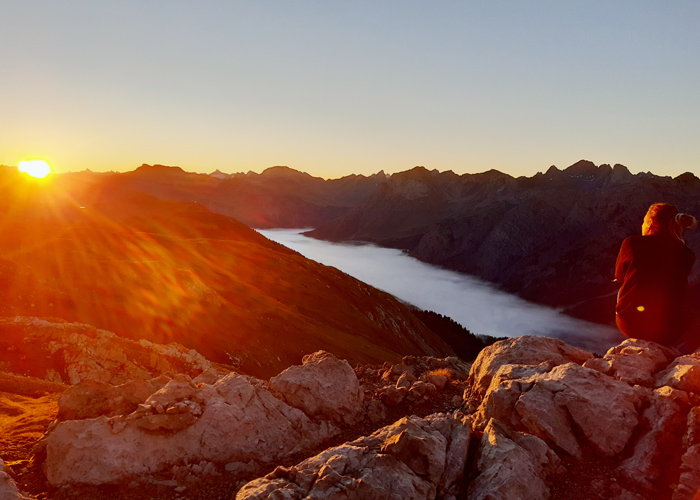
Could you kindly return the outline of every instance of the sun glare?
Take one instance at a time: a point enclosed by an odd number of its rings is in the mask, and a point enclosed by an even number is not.
[[[32,177],[39,178],[45,178],[52,172],[51,168],[47,162],[43,160],[38,160],[27,160],[20,162],[18,167],[19,171],[23,172]]]

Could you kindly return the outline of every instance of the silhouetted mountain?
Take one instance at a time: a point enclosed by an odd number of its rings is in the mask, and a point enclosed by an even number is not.
[[[172,193],[181,188],[176,179],[192,177],[181,171],[153,166],[129,174],[72,175],[56,181],[38,182],[6,172],[1,175],[0,278],[0,316],[43,316],[96,325],[125,337],[163,343],[174,341],[197,350],[214,361],[232,364],[246,372],[268,377],[319,348],[331,349],[356,362],[377,362],[400,359],[401,355],[432,353],[445,356],[453,352],[398,300],[330,267],[323,266],[269,240],[234,219],[211,212],[199,204],[159,199],[138,191],[122,189],[136,179],[142,186],[163,173],[176,180],[167,184]],[[75,184],[73,191],[67,189],[72,179]]]
[[[552,166],[546,173],[517,179],[496,171],[458,176],[451,172],[428,171],[420,167],[394,175],[372,196],[348,214],[305,234],[313,237],[334,241],[368,241],[384,246],[404,249],[411,255],[421,260],[480,277],[533,301],[550,305],[573,307],[567,312],[604,323],[614,320],[613,307],[617,285],[612,283],[614,262],[622,240],[629,235],[639,233],[643,217],[650,204],[661,201],[669,202],[690,213],[700,214],[700,180],[689,172],[674,179],[646,173],[633,175],[622,165],[598,167],[585,159],[562,171]],[[691,248],[700,249],[700,234],[691,233],[688,240]],[[697,285],[699,272],[697,267],[690,281]]]
[[[140,191],[164,199],[198,203],[214,212],[233,217],[253,228],[300,227],[317,227],[345,214],[353,207],[371,195],[387,177],[382,171],[371,176],[354,175],[332,180],[326,180],[285,167],[272,167],[259,174],[253,172],[227,175],[219,173],[209,175],[184,172],[181,168],[158,165],[143,165],[132,172],[99,174],[88,172],[58,175],[56,181],[72,193],[79,189],[82,199],[103,200],[126,193]]]
[[[365,241],[405,250],[420,260],[481,277],[527,299],[565,309],[568,314],[610,324],[617,285],[611,282],[615,256],[624,237],[638,233],[645,211],[652,202],[668,201],[693,214],[700,215],[700,179],[688,172],[674,179],[647,173],[631,174],[624,165],[600,165],[582,160],[561,171],[553,165],[544,173],[518,178],[496,171],[461,175],[418,167],[388,177],[382,172],[369,177],[351,176],[329,181],[284,167],[273,167],[261,173],[234,174],[223,179],[209,175],[186,173],[181,168],[144,165],[132,172],[96,174],[87,172],[57,176],[55,182],[83,204],[101,203],[139,191],[161,198],[199,203],[213,211],[235,217],[253,227],[318,227],[308,235],[331,241]],[[689,233],[689,246],[696,249],[700,246],[700,232]],[[691,292],[700,298],[697,269],[691,278]]]

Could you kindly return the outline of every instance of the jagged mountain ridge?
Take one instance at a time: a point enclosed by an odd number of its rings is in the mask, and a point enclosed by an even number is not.
[[[583,318],[611,322],[616,286],[612,281],[614,261],[621,242],[626,236],[639,233],[643,216],[650,203],[661,201],[673,203],[689,213],[700,214],[700,179],[689,173],[673,178],[644,173],[633,175],[622,165],[598,167],[591,162],[583,160],[562,171],[553,166],[544,174],[515,178],[497,171],[459,176],[451,172],[429,171],[421,167],[393,175],[374,195],[345,215],[306,234],[313,237],[334,241],[369,241],[383,246],[401,248],[420,260],[481,277],[529,300],[555,306],[569,306],[588,301],[577,313]],[[690,234],[688,242],[691,248],[700,248],[700,234]],[[690,281],[697,286],[699,272],[696,268]],[[589,301],[606,296],[601,303]]]
[[[700,214],[700,180],[689,172],[673,179],[648,173],[632,174],[622,165],[600,167],[584,159],[563,170],[553,167],[532,177],[513,177],[497,171],[460,175],[417,167],[388,177],[381,172],[371,177],[353,176],[328,181],[285,167],[273,167],[260,174],[205,175],[188,173],[177,167],[144,165],[132,172],[100,174],[90,172],[56,175],[56,183],[63,183],[73,196],[94,203],[140,191],[165,199],[196,201],[214,211],[235,216],[252,227],[317,227],[308,235],[332,241],[367,241],[404,250],[420,260],[481,277],[527,299],[565,309],[574,316],[610,324],[616,284],[611,283],[614,259],[623,237],[637,233],[648,204],[666,200],[691,213]],[[699,269],[691,277],[692,300],[700,300]],[[689,247],[700,248],[700,233],[689,233]]]
[[[184,172],[181,168],[158,165],[143,165],[134,171],[123,173],[94,173],[89,171],[56,175],[56,182],[83,199],[102,200],[136,191],[140,191],[159,198],[198,203],[215,212],[235,218],[253,228],[284,228],[316,227],[346,213],[353,207],[372,194],[378,185],[387,178],[383,171],[371,176],[352,175],[337,179],[327,180],[285,167],[272,167],[259,174],[253,172],[228,175],[214,172],[210,175]]]
[[[138,192],[101,191],[81,198],[79,190],[70,193],[61,186],[33,182],[18,175],[14,180],[3,183],[0,265],[0,316],[32,316],[53,317],[93,325],[132,339],[142,338],[159,343],[178,342],[217,362],[232,364],[244,372],[265,376],[300,360],[303,355],[325,346],[356,362],[394,360],[407,353],[451,354],[452,350],[396,299],[330,267],[323,266],[263,237],[235,219],[211,212],[199,204],[163,200]]]

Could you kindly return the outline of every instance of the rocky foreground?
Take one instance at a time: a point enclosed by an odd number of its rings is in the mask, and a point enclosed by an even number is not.
[[[0,498],[97,498],[360,499],[595,499],[637,500],[648,499],[691,500],[700,492],[700,354],[684,356],[651,342],[627,340],[600,358],[553,338],[523,337],[501,341],[483,350],[472,366],[456,358],[405,357],[401,364],[353,367],[323,350],[306,356],[303,362],[266,381],[209,366],[197,375],[170,372],[117,384],[82,377],[61,394],[56,418],[26,458],[0,463]]]

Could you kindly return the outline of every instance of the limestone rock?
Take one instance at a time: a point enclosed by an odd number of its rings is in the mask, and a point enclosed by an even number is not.
[[[373,400],[368,403],[366,415],[369,420],[373,423],[377,423],[382,421],[387,418],[387,409],[386,405],[382,402],[377,400]]]
[[[145,404],[152,405],[161,405],[165,407],[173,403],[188,400],[192,400],[199,391],[199,388],[195,385],[190,377],[184,374],[176,374],[173,379],[169,381],[161,388],[146,399]]]
[[[667,347],[648,341],[636,339],[627,339],[619,345],[610,348],[603,358],[594,358],[587,361],[584,366],[595,369],[632,385],[652,386],[654,381],[654,375],[660,370],[666,367],[675,357],[675,352]]]
[[[141,429],[155,431],[165,430],[166,431],[180,431],[194,424],[196,421],[195,417],[190,413],[182,413],[178,414],[154,414],[146,415],[136,420],[136,426]]]
[[[477,396],[484,396],[489,386],[492,378],[501,366],[506,364],[525,365],[538,365],[542,363],[549,363],[554,366],[571,362],[582,364],[587,360],[594,357],[591,353],[568,345],[558,339],[536,336],[523,336],[503,340],[495,343],[483,349],[471,367],[469,378],[473,393]]]
[[[431,383],[419,380],[413,383],[406,396],[407,400],[413,403],[418,404],[425,402],[432,396],[436,393],[437,390],[435,386]]]
[[[339,431],[329,422],[314,423],[302,412],[273,397],[258,380],[231,373],[212,386],[205,385],[195,391],[187,380],[172,381],[171,390],[166,387],[152,396],[154,405],[171,404],[171,397],[190,397],[201,402],[202,412],[195,422],[187,426],[171,425],[174,420],[189,423],[195,415],[191,413],[156,416],[159,429],[153,429],[154,412],[148,410],[152,405],[145,405],[126,417],[101,418],[60,422],[47,437],[46,471],[49,482],[55,486],[70,483],[100,484],[114,482],[133,475],[158,472],[168,464],[184,460],[204,460],[214,462],[248,462],[252,460],[264,463],[316,446]],[[159,425],[168,420],[165,430]]]
[[[414,416],[403,418],[392,425],[383,428],[371,435],[327,450],[288,469],[280,467],[266,477],[257,479],[244,486],[236,496],[236,500],[266,499],[270,498],[339,500],[344,499],[369,500],[393,500],[445,498],[454,493],[458,481],[464,473],[470,434],[470,428],[462,417],[437,414],[421,419]]]
[[[533,384],[529,379],[535,375],[550,372],[553,366],[549,363],[543,363],[539,365],[521,365],[511,364],[501,365],[491,380],[490,385],[475,414],[475,427],[482,431],[493,417],[512,428],[519,427],[520,418],[515,409],[515,404],[523,393],[531,389]]]
[[[405,387],[397,388],[392,385],[383,387],[379,394],[380,399],[389,407],[396,406],[402,402],[404,398],[408,391]]]
[[[199,384],[203,383],[207,384],[212,385],[225,376],[226,374],[214,368],[209,368],[196,376],[193,380],[194,384]]]
[[[480,428],[492,418],[503,418],[509,427],[520,430],[526,430],[556,445],[574,456],[580,455],[568,417],[597,451],[607,456],[615,455],[623,450],[638,423],[637,409],[641,406],[645,393],[622,382],[613,379],[597,371],[586,368],[574,363],[566,363],[541,374],[536,372],[546,369],[546,365],[532,366],[503,366],[496,375],[475,416],[475,425]],[[510,378],[525,374],[523,378]]]
[[[121,385],[131,380],[147,380],[169,372],[182,372],[194,375],[211,368],[211,363],[196,351],[177,344],[159,345],[145,340],[135,341],[120,337],[113,332],[102,330],[86,324],[44,320],[38,318],[17,316],[9,325],[20,333],[22,351],[35,358],[38,373],[31,374],[50,381],[76,384],[84,380],[90,380],[117,385]]]
[[[700,394],[700,353],[694,353],[689,355],[678,357],[664,370],[657,375],[655,382],[655,387],[670,386],[680,390]]]
[[[437,485],[444,471],[445,465],[445,458],[447,450],[446,439],[438,433],[423,430],[412,422],[408,420],[404,425],[409,428],[389,437],[380,448],[381,452],[394,456],[398,460],[406,464],[417,476],[427,476],[433,484]]]
[[[582,365],[587,368],[593,369],[602,373],[607,374],[611,371],[610,360],[603,358],[590,358]]]
[[[561,382],[566,389],[555,394],[555,403],[560,406],[565,406],[573,420],[596,450],[606,456],[613,456],[624,449],[638,423],[638,410],[645,396],[643,392],[635,390],[625,383],[614,380],[596,371],[572,363],[555,367],[545,378],[552,381],[548,385],[556,390]]]
[[[303,365],[292,366],[270,380],[269,386],[272,393],[290,405],[300,409],[311,418],[328,420],[349,425],[356,423],[362,416],[362,405],[364,395],[354,371],[346,360],[340,360],[331,354],[324,351],[319,351],[303,357]]]
[[[696,406],[689,411],[687,419],[687,431],[684,437],[684,445],[686,450],[682,457],[680,475],[678,487],[673,493],[672,500],[692,500],[696,499],[700,490],[700,407]]]
[[[524,426],[533,434],[554,444],[576,458],[582,459],[582,453],[570,424],[568,413],[565,408],[557,405],[555,401],[555,393],[542,385],[535,385],[531,390],[524,392],[515,404],[515,408]]]
[[[122,414],[131,413],[153,393],[165,385],[169,379],[164,376],[148,380],[134,380],[118,386],[113,385],[88,379],[82,381],[68,388],[60,397],[59,404],[58,420],[69,420],[93,418],[103,415],[112,416]]]
[[[673,461],[675,455],[680,448],[680,441],[676,436],[681,435],[685,429],[689,398],[687,393],[666,387],[655,390],[649,399],[649,405],[642,414],[642,427],[645,431],[635,444],[633,454],[623,462],[619,469],[623,476],[627,477],[631,482],[644,490],[650,495],[661,476],[664,466]]]
[[[471,500],[546,500],[550,498],[550,491],[545,482],[546,476],[555,470],[559,462],[557,455],[539,438],[513,431],[493,418],[487,425],[480,443],[476,467],[479,474],[470,484],[467,497]]]

